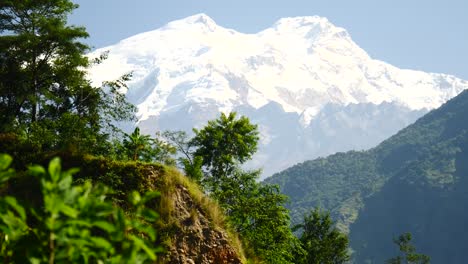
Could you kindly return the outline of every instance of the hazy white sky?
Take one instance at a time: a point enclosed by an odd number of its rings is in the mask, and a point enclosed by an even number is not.
[[[80,6],[69,19],[70,23],[85,26],[91,36],[87,41],[91,46],[98,48],[116,43],[120,40],[138,33],[156,29],[171,21],[199,13],[204,13],[214,19],[218,25],[246,33],[255,33],[270,26],[281,17],[317,15],[327,17],[333,24],[347,29],[354,41],[376,59],[382,60],[401,68],[407,68],[426,71],[453,74],[464,79],[468,79],[468,0],[323,0],[319,1],[313,0],[238,0],[234,1],[220,0],[102,0],[74,0]]]

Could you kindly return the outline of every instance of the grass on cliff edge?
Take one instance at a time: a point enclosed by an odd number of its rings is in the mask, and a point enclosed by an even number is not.
[[[243,263],[251,263],[252,260],[248,261],[242,247],[242,243],[237,235],[229,226],[223,211],[218,204],[203,193],[199,185],[181,173],[177,168],[154,163],[148,163],[129,161],[117,161],[99,157],[86,155],[82,156],[64,157],[64,167],[79,167],[81,172],[77,175],[79,179],[88,179],[101,182],[112,188],[115,192],[115,200],[121,206],[126,207],[125,198],[132,189],[141,192],[152,190],[160,191],[161,195],[157,202],[154,205],[154,209],[161,215],[157,225],[158,235],[160,239],[160,243],[168,249],[171,245],[171,236],[183,231],[183,223],[175,216],[174,212],[175,206],[174,202],[177,188],[184,187],[190,195],[194,203],[193,208],[189,208],[193,217],[198,217],[198,212],[195,208],[201,208],[205,217],[210,220],[210,227],[216,230],[224,230],[231,245],[237,253]]]

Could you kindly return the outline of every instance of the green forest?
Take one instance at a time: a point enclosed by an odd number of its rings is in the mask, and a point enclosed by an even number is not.
[[[87,69],[108,59],[107,52],[94,60],[85,56],[92,49],[83,42],[88,36],[87,29],[68,24],[68,16],[79,7],[69,0],[2,0],[0,6],[0,256],[2,263],[310,263],[318,264],[363,263],[462,263],[468,240],[461,231],[468,219],[464,210],[468,196],[467,180],[468,138],[468,92],[464,92],[373,149],[340,153],[299,164],[260,182],[261,169],[246,170],[243,165],[253,158],[261,139],[258,126],[245,117],[234,112],[222,114],[189,134],[182,131],[155,131],[146,135],[136,126],[129,132],[121,129],[122,124],[135,122],[136,107],[128,102],[122,91],[132,77],[131,72],[113,80],[107,80],[97,87],[88,79]]]
[[[309,208],[320,207],[330,211],[340,230],[349,235],[350,243],[356,263],[381,263],[396,253],[392,246],[392,241],[387,239],[409,231],[414,235],[416,244],[421,251],[429,254],[434,263],[462,263],[464,259],[463,252],[467,241],[462,231],[468,216],[464,211],[468,195],[466,176],[468,172],[466,168],[468,135],[468,92],[465,91],[438,109],[434,110],[376,147],[367,151],[353,151],[337,154],[298,164],[265,180],[271,184],[278,184],[282,192],[291,198],[291,202],[287,207],[291,210],[292,222],[296,223]]]

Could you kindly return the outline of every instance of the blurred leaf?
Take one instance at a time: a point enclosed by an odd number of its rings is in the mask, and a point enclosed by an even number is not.
[[[0,171],[5,171],[11,164],[13,159],[12,158],[12,157],[6,154],[0,154]]]
[[[61,171],[60,158],[56,157],[50,161],[48,168],[48,171],[53,182],[58,182],[58,179],[59,181],[61,175]]]
[[[115,226],[110,223],[103,221],[97,221],[93,223],[93,225],[102,229],[109,233],[114,232],[116,230]]]
[[[41,166],[37,165],[33,165],[28,167],[28,170],[32,175],[36,176],[40,176],[45,174],[46,173],[45,169]]]
[[[26,220],[26,213],[24,209],[21,205],[19,205],[17,201],[14,197],[8,196],[3,199],[3,200],[15,210],[19,215],[22,220]]]

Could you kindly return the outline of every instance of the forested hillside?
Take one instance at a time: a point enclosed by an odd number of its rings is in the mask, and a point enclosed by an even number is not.
[[[294,223],[308,209],[319,206],[332,211],[332,215],[338,222],[338,226],[345,231],[349,231],[351,246],[355,252],[354,257],[357,263],[381,263],[392,255],[392,238],[403,232],[409,231],[414,234],[416,246],[432,257],[433,263],[462,263],[464,259],[463,252],[467,250],[468,240],[463,234],[468,215],[464,210],[468,205],[468,168],[465,163],[468,158],[468,92],[464,92],[439,108],[429,113],[413,124],[369,151],[340,153],[327,157],[301,163],[271,177],[266,182],[279,184],[282,192],[291,198],[290,207]]]

